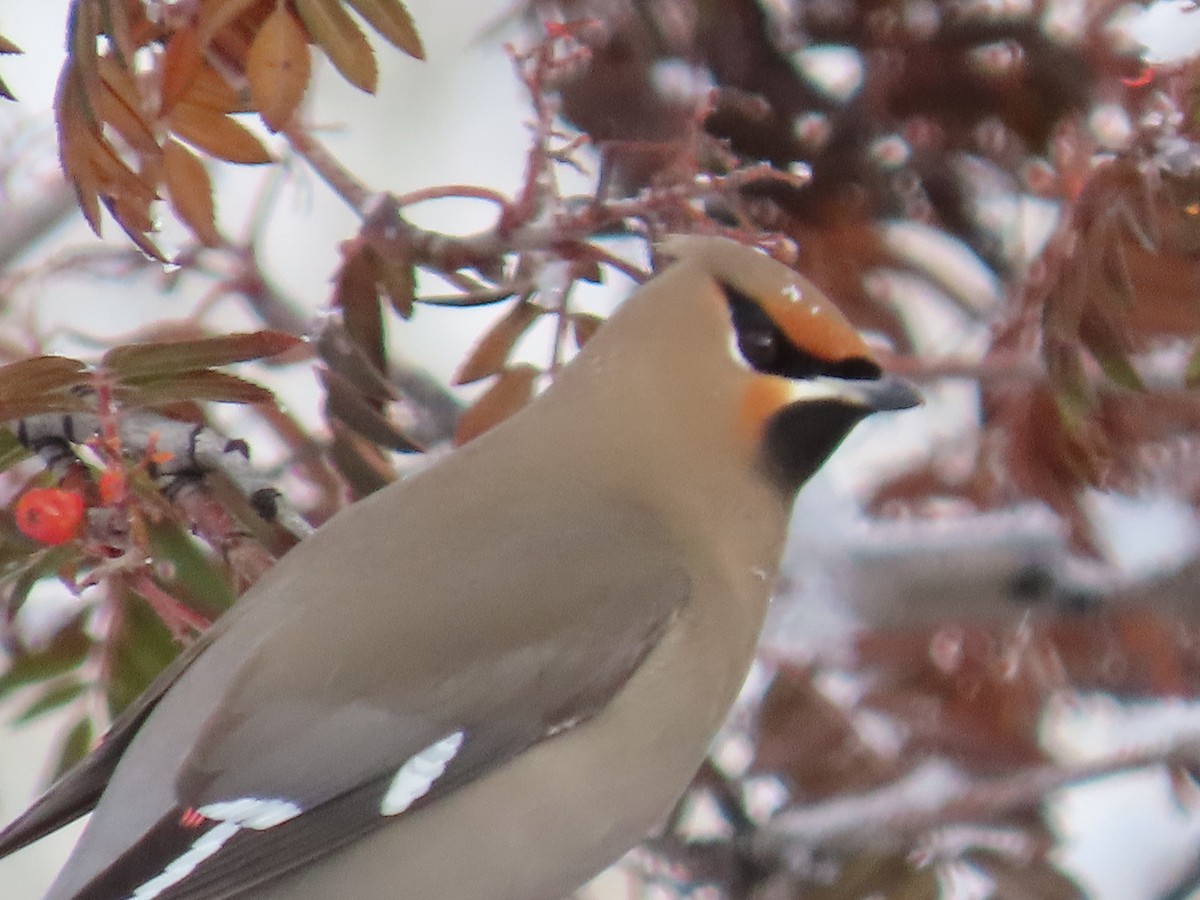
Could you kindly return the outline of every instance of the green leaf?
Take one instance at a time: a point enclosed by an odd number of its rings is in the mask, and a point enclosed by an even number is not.
[[[254,404],[272,402],[275,395],[262,386],[231,374],[207,369],[200,369],[163,376],[155,375],[124,379],[113,393],[123,404],[144,407],[166,405],[183,401],[207,401]]]
[[[30,457],[33,453],[22,445],[13,431],[6,429],[0,429],[0,472],[6,471],[14,465]]]
[[[123,380],[147,376],[160,376],[178,374],[273,356],[294,348],[302,343],[301,339],[282,332],[266,330],[257,332],[227,335],[201,339],[127,345],[109,350],[102,358],[103,366]]]
[[[179,597],[191,607],[211,620],[230,607],[236,598],[228,579],[185,529],[173,521],[166,520],[150,525],[148,530],[151,554],[154,560],[168,562],[172,569],[171,578],[164,583],[165,589],[174,596]]]
[[[15,616],[27,598],[34,585],[43,578],[55,576],[60,570],[75,568],[82,557],[75,541],[63,544],[34,551],[3,575],[3,583],[0,587],[0,608],[7,617]]]
[[[67,677],[53,682],[42,691],[37,698],[15,717],[14,722],[18,724],[25,723],[68,704],[82,695],[88,687],[85,683],[74,677]]]
[[[1187,364],[1185,372],[1185,383],[1187,387],[1192,388],[1200,387],[1200,343],[1192,352]]]
[[[7,669],[0,677],[0,697],[4,697],[17,688],[36,682],[43,682],[66,674],[82,664],[93,645],[92,639],[83,631],[80,618],[59,631],[45,649],[35,652],[23,653],[13,657]]]
[[[1121,325],[1103,312],[1096,310],[1081,323],[1080,340],[1100,365],[1105,374],[1115,383],[1130,390],[1144,391],[1145,387],[1129,356],[1128,339]]]
[[[52,781],[57,779],[85,757],[90,750],[94,739],[94,727],[90,717],[85,716],[79,720],[68,730],[59,747],[57,758],[52,774]]]
[[[109,675],[105,688],[110,713],[114,718],[146,689],[155,676],[178,654],[180,647],[164,624],[145,601],[130,591],[125,591],[119,599],[120,613],[117,626],[109,636],[107,650],[107,670]]]

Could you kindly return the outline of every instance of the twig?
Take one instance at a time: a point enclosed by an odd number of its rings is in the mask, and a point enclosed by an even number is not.
[[[1097,779],[1142,768],[1175,763],[1195,767],[1200,761],[1200,735],[1188,735],[1170,743],[1126,751],[1103,759],[1071,765],[1050,765],[1034,767],[1005,778],[971,780],[945,763],[928,763],[899,781],[869,793],[847,796],[804,807],[793,807],[783,811],[750,838],[751,853],[760,860],[802,858],[815,846],[876,850],[904,845],[920,833],[945,825],[989,819],[1040,804],[1052,792]]]

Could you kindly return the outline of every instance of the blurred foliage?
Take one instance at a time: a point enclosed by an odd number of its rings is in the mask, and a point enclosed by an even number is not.
[[[400,0],[215,0],[163,5],[131,0],[74,0],[55,109],[61,165],[93,230],[108,213],[144,255],[77,256],[34,270],[45,280],[62,271],[160,277],[177,304],[235,296],[270,330],[227,335],[196,308],[88,361],[47,354],[0,333],[0,467],[13,496],[52,486],[83,496],[87,519],[77,538],[49,548],[23,534],[9,511],[0,516],[0,637],[9,660],[0,691],[19,719],[69,709],[55,771],[75,763],[160,669],[285,547],[276,531],[290,498],[254,479],[245,444],[217,430],[206,402],[251,403],[256,420],[285,446],[288,485],[313,523],[396,478],[398,455],[470,440],[525,405],[601,324],[575,298],[578,285],[649,274],[623,254],[677,230],[722,234],[762,246],[815,280],[877,344],[888,367],[928,384],[964,378],[979,389],[976,421],[951,454],[939,451],[876,488],[873,513],[922,520],[1044,504],[1057,513],[1077,560],[1107,562],[1086,503],[1089,492],[1166,488],[1194,508],[1200,501],[1200,149],[1200,59],[1151,65],[1115,24],[1130,10],[1115,0],[962,3],[957,0],[526,0],[503,23],[531,37],[510,55],[533,114],[526,177],[512,197],[481,186],[447,185],[400,196],[361,182],[318,143],[303,114],[316,51],[359,90],[376,90],[378,41],[421,59],[422,41]],[[1045,612],[1019,624],[959,622],[859,635],[846,661],[775,659],[749,733],[754,753],[745,769],[708,767],[692,793],[716,801],[723,839],[702,842],[680,821],[657,850],[677,866],[668,890],[681,895],[704,882],[732,897],[951,897],[956,873],[984,879],[997,897],[1074,898],[1083,892],[1056,864],[1057,837],[1029,780],[1055,764],[1040,730],[1053,697],[1094,690],[1127,701],[1200,696],[1200,645],[1193,573],[1182,580],[1185,604]],[[274,287],[255,254],[260,234],[234,242],[223,229],[208,167],[221,162],[269,167],[287,151],[301,157],[360,214],[361,228],[344,239],[325,320],[301,343],[312,313]],[[778,813],[840,811],[824,804],[884,797],[935,760],[981,788],[965,803],[913,817],[885,803],[853,842],[818,831],[776,853],[761,846]],[[496,306],[496,317],[455,369],[454,384],[482,386],[468,406],[395,353],[393,334],[423,306]],[[323,434],[296,423],[267,388],[224,367],[252,360],[315,365],[324,398]],[[409,206],[451,197],[493,204],[495,226],[467,239],[424,231],[408,221]],[[34,588],[58,581],[78,602],[49,634],[32,639],[22,624]],[[164,204],[194,237],[162,274],[154,218]],[[562,166],[599,170],[593,194],[563,197],[555,175]],[[930,306],[961,324],[954,352],[939,346]],[[552,335],[544,363],[527,359],[528,338],[546,323]],[[761,812],[751,800],[764,781],[784,790],[777,809]],[[1169,759],[1181,799],[1195,767]],[[0,272],[0,291],[18,293],[26,272]],[[838,677],[860,686],[849,698],[828,687]],[[1043,236],[1022,213],[1043,210]],[[939,252],[913,252],[913,234]]]

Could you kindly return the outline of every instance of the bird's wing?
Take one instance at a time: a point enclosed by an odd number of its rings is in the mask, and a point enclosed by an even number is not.
[[[528,505],[509,523],[503,511],[490,510],[485,524],[469,522],[426,552],[406,552],[412,564],[384,589],[376,579],[353,600],[322,590],[321,579],[345,591],[376,553],[394,552],[396,535],[363,535],[346,557],[295,574],[322,598],[295,611],[245,660],[199,735],[176,778],[177,805],[91,882],[78,898],[125,896],[202,900],[239,895],[453,791],[532,745],[591,717],[617,692],[658,640],[671,616],[686,599],[691,585],[670,537],[654,517],[623,504],[591,502],[567,515],[530,518]],[[437,595],[411,601],[433,583]],[[400,611],[412,603],[412,618]]]
[[[117,718],[96,747],[57,780],[19,816],[0,831],[0,859],[83,816],[94,808],[125,750],[164,694],[191,664],[224,630],[227,620],[221,619],[185,648]]]

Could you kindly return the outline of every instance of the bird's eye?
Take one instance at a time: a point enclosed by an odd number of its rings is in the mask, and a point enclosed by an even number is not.
[[[759,371],[770,371],[779,363],[782,348],[779,335],[775,329],[768,327],[755,327],[738,334],[739,349],[747,362]]]
[[[853,380],[874,380],[882,376],[878,365],[869,359],[855,356],[833,359],[824,358],[792,342],[760,305],[748,296],[727,285],[722,285],[728,303],[735,332],[738,351],[747,364],[761,373],[799,379],[823,375]]]

